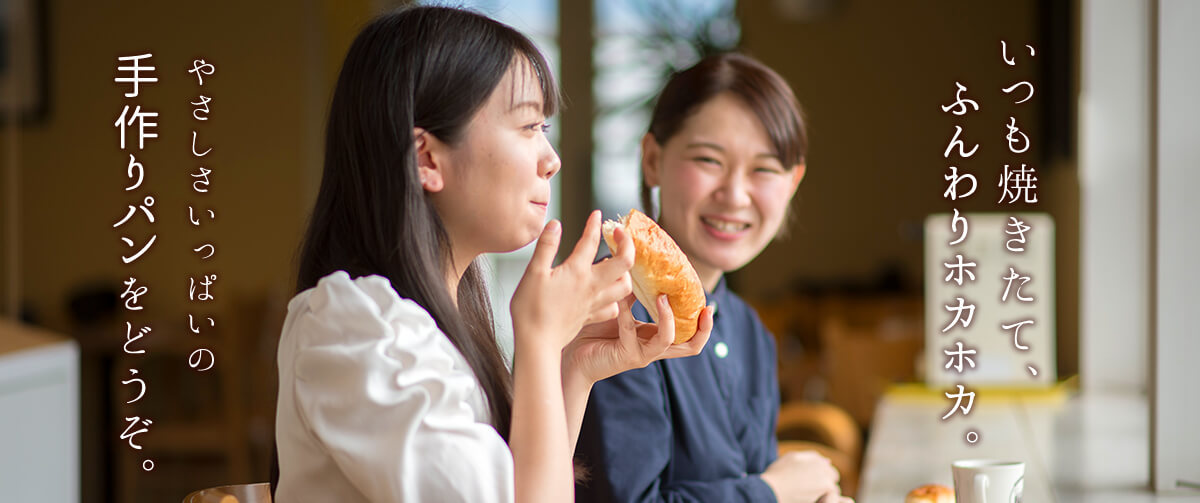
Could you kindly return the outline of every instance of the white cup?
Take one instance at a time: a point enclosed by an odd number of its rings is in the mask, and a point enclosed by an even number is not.
[[[1022,499],[1024,466],[1023,462],[988,460],[960,460],[952,463],[952,467],[956,499],[956,503],[1020,503]]]

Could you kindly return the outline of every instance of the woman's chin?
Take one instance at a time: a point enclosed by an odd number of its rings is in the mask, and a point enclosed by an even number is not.
[[[701,261],[713,269],[719,270],[724,273],[735,271],[743,267],[755,257],[742,257],[732,253],[730,254],[716,254],[701,257]]]
[[[509,241],[499,244],[489,251],[491,253],[509,253],[517,251],[535,243],[540,235],[541,229],[537,229],[534,233],[526,233]]]

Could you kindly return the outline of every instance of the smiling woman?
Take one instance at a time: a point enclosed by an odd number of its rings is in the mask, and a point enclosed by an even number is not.
[[[836,502],[839,494],[837,474],[827,459],[811,451],[778,456],[774,429],[780,406],[774,340],[744,301],[726,287],[723,275],[752,261],[782,229],[790,201],[804,175],[807,141],[796,98],[781,77],[757,61],[738,54],[714,55],[673,76],[662,91],[642,145],[643,205],[650,208],[650,187],[659,187],[659,223],[679,245],[699,275],[709,303],[720,307],[713,334],[713,350],[691,359],[663,361],[596,383],[587,410],[578,454],[596,477],[578,486],[579,501],[735,501]],[[635,314],[645,320],[646,310],[635,309]]]
[[[707,58],[670,79],[655,106],[649,131],[642,140],[642,206],[652,208],[651,188],[659,187],[658,219],[690,257],[707,289],[711,290],[723,272],[735,270],[749,262],[780,232],[790,200],[804,175],[807,137],[794,94],[781,77],[755,60],[734,53]]]
[[[745,99],[732,92],[723,92],[702,103],[674,132],[664,126],[661,144],[652,130],[643,141],[643,167],[647,186],[660,186],[660,220],[692,260],[707,288],[711,290],[724,271],[737,270],[755,257],[779,231],[789,202],[804,174],[805,166],[799,155],[774,147],[766,129]],[[785,164],[787,153],[793,158]]]

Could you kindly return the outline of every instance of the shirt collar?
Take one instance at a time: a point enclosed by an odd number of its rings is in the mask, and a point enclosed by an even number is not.
[[[706,292],[706,304],[709,305],[714,306],[714,318],[720,314],[720,304],[724,302],[727,296],[728,291],[725,276],[722,274],[712,292]]]

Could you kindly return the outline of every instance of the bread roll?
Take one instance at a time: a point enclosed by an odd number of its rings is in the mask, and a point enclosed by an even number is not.
[[[697,332],[700,313],[706,304],[705,293],[697,273],[673,239],[649,217],[635,209],[618,221],[607,220],[603,225],[603,235],[610,248],[616,251],[617,245],[613,233],[616,228],[622,228],[633,240],[635,251],[635,263],[630,271],[634,295],[648,311],[653,320],[657,322],[657,296],[665,293],[675,317],[675,343],[687,342]]]
[[[955,503],[955,496],[953,490],[947,486],[936,484],[929,484],[916,488],[909,492],[905,499],[905,503]]]

